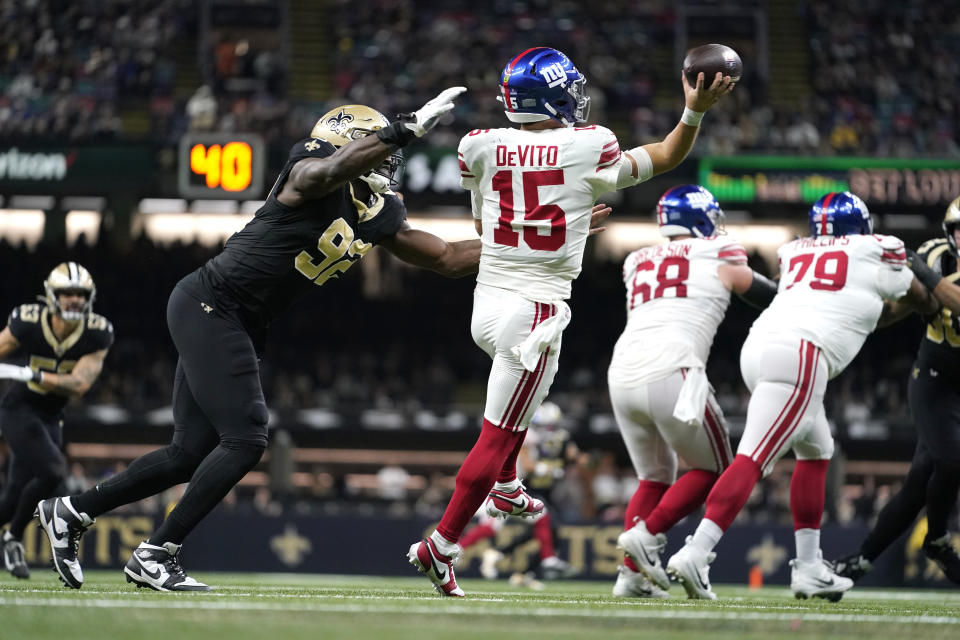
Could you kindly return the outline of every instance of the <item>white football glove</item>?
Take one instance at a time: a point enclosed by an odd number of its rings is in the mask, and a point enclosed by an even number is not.
[[[29,366],[19,366],[10,364],[0,363],[0,379],[5,379],[16,380],[22,382],[27,382],[33,379],[34,375],[34,371]]]
[[[421,109],[411,114],[412,120],[403,124],[414,133],[418,137],[422,137],[435,126],[441,116],[451,111],[454,107],[453,100],[462,93],[466,91],[466,87],[459,86],[447,88],[436,97],[427,102]]]

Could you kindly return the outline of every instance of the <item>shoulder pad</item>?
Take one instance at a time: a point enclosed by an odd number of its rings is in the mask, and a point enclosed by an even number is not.
[[[898,270],[906,265],[906,255],[904,243],[897,237],[885,235],[876,235],[875,237],[879,242],[882,250],[881,255],[881,261],[889,265]]]
[[[917,249],[917,253],[926,259],[928,259],[932,253],[937,252],[939,255],[944,249],[939,248],[944,247],[949,248],[949,242],[944,238],[935,238],[925,242]]]
[[[94,313],[90,313],[87,318],[87,328],[94,331],[105,331],[113,334],[113,328],[111,323],[104,316]]]
[[[332,155],[337,149],[328,141],[316,138],[307,138],[296,143],[291,149],[289,156],[289,160],[297,160],[310,157],[322,158]]]
[[[744,247],[738,242],[727,239],[721,242],[718,247],[717,257],[721,260],[733,264],[747,265],[747,253]]]
[[[9,318],[18,320],[23,323],[36,323],[39,321],[42,308],[39,303],[27,303],[13,309]]]

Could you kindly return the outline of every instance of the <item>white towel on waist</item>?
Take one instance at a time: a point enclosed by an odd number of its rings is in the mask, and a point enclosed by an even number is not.
[[[557,307],[557,313],[545,321],[537,325],[528,337],[521,343],[511,348],[512,353],[520,359],[525,369],[532,372],[535,370],[542,353],[549,347],[555,346],[559,343],[562,333],[571,320],[571,312],[568,305],[561,300],[551,303]]]
[[[709,382],[704,368],[698,367],[692,367],[686,370],[684,383],[681,387],[673,413],[674,417],[689,424],[702,424],[709,390]]]

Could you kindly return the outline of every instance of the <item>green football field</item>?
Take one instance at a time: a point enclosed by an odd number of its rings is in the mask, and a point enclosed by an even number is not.
[[[661,638],[734,639],[809,638],[960,638],[960,592],[856,589],[837,604],[795,600],[785,586],[768,586],[758,592],[735,586],[714,586],[721,599],[715,602],[687,601],[679,587],[673,587],[674,598],[664,601],[614,599],[609,584],[598,582],[549,582],[543,591],[519,590],[503,581],[461,580],[467,599],[441,598],[433,593],[426,578],[395,578],[276,574],[207,574],[199,576],[218,588],[208,594],[162,594],[126,585],[120,572],[89,572],[81,592],[64,589],[52,573],[38,568],[29,582],[0,577],[0,640],[24,640],[38,638],[81,640],[129,639],[144,640],[206,640],[217,638],[269,640],[367,638],[379,640],[441,638],[495,640],[499,638]]]

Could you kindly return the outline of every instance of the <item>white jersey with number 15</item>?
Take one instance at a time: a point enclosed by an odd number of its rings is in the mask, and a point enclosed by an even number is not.
[[[906,254],[902,241],[895,237],[882,235],[851,235],[837,237],[803,238],[783,245],[778,251],[781,275],[777,297],[752,325],[751,334],[785,334],[805,338],[822,350],[828,364],[830,379],[839,374],[858,353],[868,334],[875,329],[882,311],[884,300],[895,300],[905,296],[914,276],[906,266]]]
[[[546,301],[570,298],[572,281],[579,275],[593,207],[599,195],[616,189],[621,163],[630,161],[623,157],[616,136],[608,129],[598,126],[544,129],[531,131],[509,128],[475,130],[463,137],[458,148],[462,187],[471,191],[473,216],[482,220],[482,251],[477,282],[518,292],[531,300]],[[642,179],[648,179],[653,172],[648,157],[643,153],[640,170]]]

